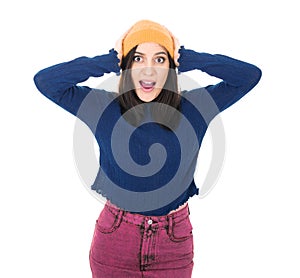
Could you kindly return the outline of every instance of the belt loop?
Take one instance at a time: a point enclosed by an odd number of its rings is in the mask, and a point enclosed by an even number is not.
[[[124,214],[124,210],[120,210],[119,209],[118,214],[116,217],[116,223],[115,224],[117,228],[120,224],[122,220]]]
[[[173,215],[169,215],[168,217],[167,215],[168,223],[168,234],[171,234],[173,229]]]

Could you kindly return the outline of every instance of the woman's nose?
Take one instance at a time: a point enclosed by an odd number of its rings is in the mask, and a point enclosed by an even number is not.
[[[143,69],[143,73],[146,75],[151,75],[155,74],[155,70],[153,66],[149,65],[146,65]]]

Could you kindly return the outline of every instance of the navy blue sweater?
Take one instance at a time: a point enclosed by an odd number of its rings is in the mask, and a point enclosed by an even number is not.
[[[191,197],[200,192],[193,179],[197,158],[202,140],[210,122],[216,115],[236,102],[254,87],[260,79],[261,73],[259,68],[251,64],[222,55],[213,55],[206,53],[199,53],[181,46],[178,71],[183,72],[197,69],[222,80],[217,84],[182,92],[181,105],[181,112],[182,117],[176,130],[171,131],[163,128],[151,117],[151,109],[157,102],[144,103],[146,117],[139,126],[135,127],[128,123],[122,116],[120,106],[116,97],[118,93],[76,85],[85,81],[90,77],[100,77],[107,73],[120,73],[116,51],[112,50],[107,54],[91,58],[85,57],[80,57],[74,60],[49,67],[38,72],[34,78],[35,83],[40,92],[52,101],[85,122],[94,135],[100,148],[100,167],[96,178],[91,188],[108,199],[113,203],[123,209],[146,215],[165,215],[182,205]]]

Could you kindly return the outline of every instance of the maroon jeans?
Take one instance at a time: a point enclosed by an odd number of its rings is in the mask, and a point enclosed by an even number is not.
[[[169,278],[191,278],[193,267],[194,247],[192,230],[193,228],[190,221],[188,203],[183,209],[164,216],[149,216],[133,213],[118,209],[107,202],[96,222],[95,229],[90,251],[90,262],[93,278]]]

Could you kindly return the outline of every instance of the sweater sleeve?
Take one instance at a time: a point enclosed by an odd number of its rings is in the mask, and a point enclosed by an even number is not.
[[[100,77],[107,73],[113,72],[118,73],[120,69],[118,65],[119,60],[117,57],[117,53],[115,50],[111,49],[108,54],[97,56],[92,58],[84,57],[80,57],[68,62],[61,63],[44,69],[38,72],[34,77],[34,81],[36,86],[41,93],[49,99],[64,109],[76,116],[83,101],[91,91],[97,91],[85,86],[78,86],[77,84],[85,81],[90,77]],[[99,98],[94,94],[94,100],[90,99],[89,104],[96,106],[101,104],[101,93]],[[103,93],[102,98],[108,97]]]
[[[221,79],[222,81],[214,85],[210,85],[204,88],[206,92],[210,95],[216,105],[219,113],[224,110],[236,102],[251,90],[259,81],[261,77],[261,70],[254,65],[219,54],[214,55],[206,53],[199,53],[182,47],[179,51],[180,55],[178,62],[179,62],[178,72],[184,72],[196,69],[200,70],[210,75]]]

